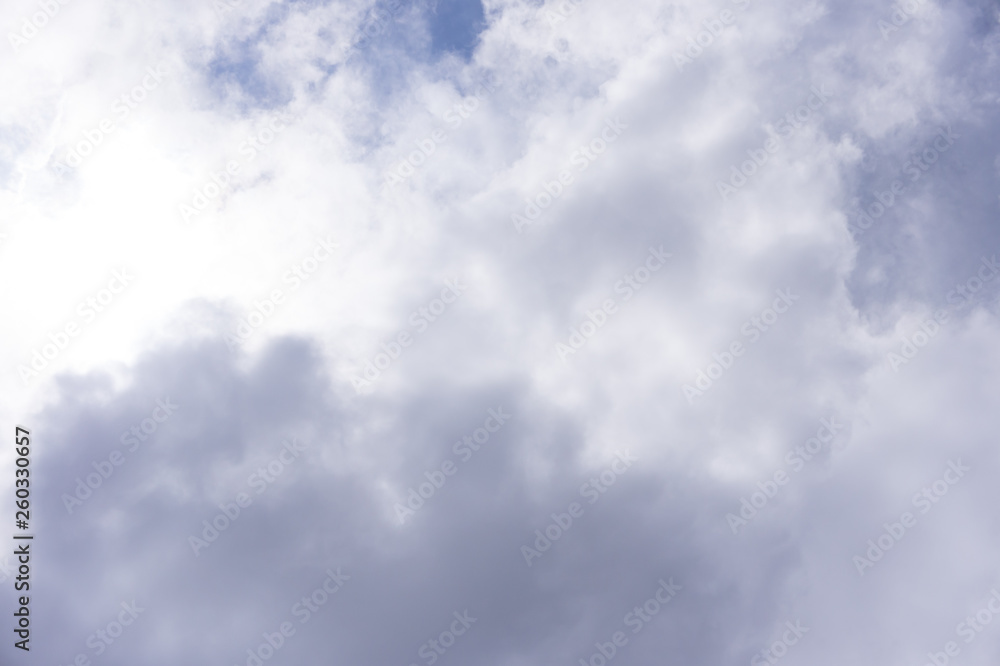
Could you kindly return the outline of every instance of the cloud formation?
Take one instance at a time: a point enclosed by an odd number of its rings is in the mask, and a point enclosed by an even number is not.
[[[1000,14],[993,2],[630,2],[627,7],[587,0],[416,2],[222,0],[141,5],[18,0],[1,12],[8,43],[0,73],[7,95],[0,109],[0,299],[10,321],[2,350],[3,423],[32,428],[35,521],[32,653],[1,645],[4,663],[133,663],[612,664],[996,663],[997,532],[994,447],[997,344]],[[4,608],[15,605],[9,562],[0,559]]]

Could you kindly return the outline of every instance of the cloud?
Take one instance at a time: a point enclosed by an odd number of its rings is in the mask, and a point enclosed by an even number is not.
[[[965,664],[991,663],[993,638],[966,643],[955,626],[986,605],[996,585],[991,396],[996,393],[997,254],[997,14],[991,3],[689,3],[491,2],[475,3],[243,2],[62,6],[18,49],[4,52],[0,164],[2,305],[12,321],[3,350],[3,416],[32,430],[35,521],[32,660],[70,664],[79,653],[100,663],[316,662],[513,664],[693,661],[739,663],[925,662],[954,640]],[[20,1],[2,14],[15,34],[40,5]],[[959,459],[969,472],[939,496],[934,485]],[[887,533],[893,544],[861,572],[856,563]],[[134,276],[127,289],[101,301],[115,271]],[[843,424],[824,442],[822,423]]]

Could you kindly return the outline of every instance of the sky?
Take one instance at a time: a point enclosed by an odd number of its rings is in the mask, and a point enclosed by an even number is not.
[[[0,11],[5,43],[0,50],[0,421],[10,445],[0,448],[1,539],[15,536],[16,427],[30,432],[30,589],[16,592],[18,540],[0,548],[0,663],[62,666],[315,664],[520,666],[877,664],[993,666],[1000,655],[998,396],[1000,392],[1000,4],[985,0],[822,1],[377,0],[171,0],[164,2],[9,0]],[[16,647],[16,609],[30,608],[30,650]]]

